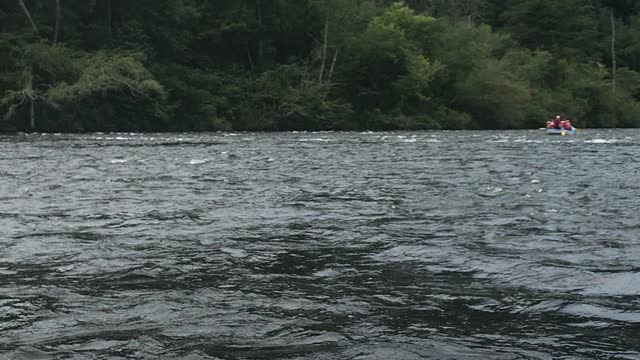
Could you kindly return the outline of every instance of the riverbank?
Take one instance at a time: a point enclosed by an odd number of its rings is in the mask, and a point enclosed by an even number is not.
[[[640,51],[632,40],[640,27],[636,5],[616,5],[615,9],[580,1],[515,0],[474,9],[477,18],[461,16],[455,2],[400,2],[391,4],[369,1],[283,1],[271,2],[242,0],[217,4],[199,1],[141,2],[94,1],[83,5],[51,1],[36,7],[19,0],[0,12],[0,53],[7,54],[0,61],[0,130],[55,132],[136,131],[220,131],[485,129],[538,128],[541,121],[560,111],[580,120],[577,127],[640,127],[639,79]],[[550,23],[558,24],[561,35],[548,36]],[[543,23],[536,14],[544,9]],[[614,28],[618,42],[611,35]]]

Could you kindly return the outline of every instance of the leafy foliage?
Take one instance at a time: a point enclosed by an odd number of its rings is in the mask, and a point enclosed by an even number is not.
[[[434,129],[538,127],[551,114],[564,113],[582,126],[640,126],[640,8],[636,1],[574,0],[408,0],[404,3],[391,0],[166,0],[159,1],[69,0],[62,3],[59,43],[53,44],[55,2],[24,1],[25,8],[14,0],[0,0],[0,95],[0,131],[28,130],[33,116],[36,131],[160,130],[177,131],[201,130]],[[615,15],[617,76],[615,92],[612,85],[611,14]]]

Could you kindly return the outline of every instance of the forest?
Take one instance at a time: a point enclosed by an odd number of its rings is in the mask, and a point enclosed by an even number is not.
[[[409,0],[403,2],[373,0],[0,0],[0,131],[77,132],[106,131],[232,131],[479,129],[539,128],[555,113],[571,118],[577,127],[639,127],[640,119],[640,2],[631,0]]]

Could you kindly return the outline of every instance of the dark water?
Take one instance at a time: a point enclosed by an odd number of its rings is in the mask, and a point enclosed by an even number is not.
[[[566,138],[548,137],[536,131],[511,132],[339,133],[261,134],[50,135],[0,138],[0,359],[632,359],[640,359],[640,131],[593,131]]]

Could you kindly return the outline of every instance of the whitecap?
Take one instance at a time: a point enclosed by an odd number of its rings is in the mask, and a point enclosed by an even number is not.
[[[57,268],[57,271],[60,272],[67,272],[73,270],[75,267],[75,265],[71,264],[70,265],[62,266]]]
[[[11,270],[4,268],[0,268],[0,275],[14,275],[18,274],[18,272],[13,270]]]
[[[562,312],[581,317],[590,318],[608,319],[617,321],[633,323],[640,323],[640,312],[626,311],[607,307],[588,304],[573,304],[565,307]]]
[[[594,139],[588,140],[583,141],[588,144],[612,144],[622,142],[626,142],[630,140],[626,139],[624,140],[616,139],[603,139],[598,138]]]
[[[303,138],[298,140],[300,142],[329,142],[332,140],[325,138]]]
[[[572,323],[567,325],[569,326],[581,328],[606,328],[611,326],[611,323],[607,322],[599,321],[586,321],[588,322],[578,323]]]
[[[317,273],[312,274],[317,277],[334,277],[338,275],[340,273],[339,272],[333,269],[329,268],[319,271],[315,272]]]
[[[200,165],[209,162],[209,160],[207,159],[193,159],[188,163],[191,165]]]
[[[587,295],[625,296],[640,296],[640,273],[635,273],[628,272],[624,273],[602,274],[596,274],[595,284],[583,289],[582,294]]]
[[[231,256],[231,257],[238,258],[244,258],[248,256],[248,253],[244,250],[240,249],[226,248],[221,248],[220,251]]]

